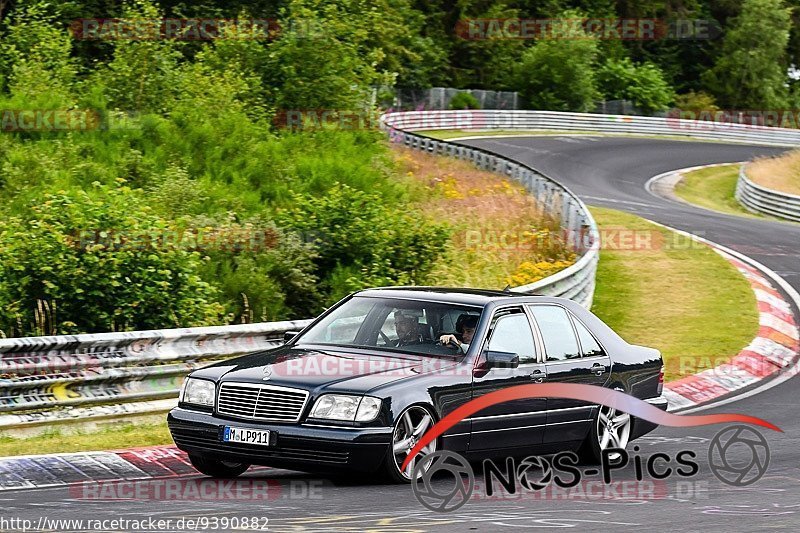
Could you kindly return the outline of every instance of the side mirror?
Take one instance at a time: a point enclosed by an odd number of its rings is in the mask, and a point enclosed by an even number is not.
[[[485,367],[486,369],[499,368],[517,368],[519,365],[519,357],[516,353],[497,351],[490,351],[485,352],[486,356],[486,362]]]
[[[294,331],[286,331],[288,332],[284,332],[283,339],[285,344],[293,340],[299,333],[300,332]]]

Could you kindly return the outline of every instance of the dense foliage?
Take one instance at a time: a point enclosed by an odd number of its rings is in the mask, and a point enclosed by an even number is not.
[[[6,335],[18,335],[105,331],[309,317],[350,290],[373,284],[425,283],[450,233],[446,225],[415,216],[409,193],[380,132],[361,127],[346,132],[325,126],[292,132],[277,125],[278,107],[365,109],[371,83],[389,83],[375,68],[383,56],[365,57],[373,31],[356,32],[352,43],[326,33],[322,47],[331,58],[312,64],[301,58],[319,50],[321,43],[288,32],[272,44],[250,39],[219,39],[201,45],[169,40],[118,40],[83,49],[58,22],[73,7],[23,1],[7,16],[1,51],[4,86],[0,104],[5,121],[0,144],[0,329]],[[43,118],[48,110],[82,112],[86,128],[26,128],[20,109]],[[157,7],[144,1],[127,4],[123,16],[152,19],[163,16]],[[317,14],[298,2],[292,8],[328,23],[341,7],[331,3]],[[326,63],[332,69],[323,84],[316,81]],[[93,64],[78,52],[104,55]],[[342,34],[355,30],[341,23]]]
[[[633,79],[640,104],[648,111],[666,108],[674,94],[702,91],[714,97],[723,108],[737,107],[751,109],[797,105],[795,93],[787,93],[789,67],[800,64],[800,18],[791,12],[800,0],[746,0],[739,2],[713,0],[618,2],[603,0],[551,0],[543,3],[526,0],[468,0],[459,2],[392,0],[238,0],[231,2],[158,0],[154,4],[100,0],[70,0],[55,6],[35,0],[3,0],[0,4],[0,20],[4,25],[0,80],[11,86],[26,78],[30,83],[44,67],[52,76],[49,86],[61,88],[82,71],[103,67],[95,78],[106,83],[114,104],[166,109],[178,60],[206,54],[206,43],[194,41],[175,43],[110,40],[75,40],[67,62],[62,52],[71,45],[55,36],[72,22],[85,18],[158,17],[217,19],[272,19],[281,29],[269,38],[227,44],[216,60],[235,63],[250,74],[241,80],[252,89],[258,80],[264,102],[279,108],[351,108],[361,104],[374,87],[423,88],[433,86],[523,91],[531,104],[580,109],[596,98],[614,99],[625,95],[621,88]],[[490,21],[527,20],[573,20],[582,18],[610,20],[653,20],[659,30],[652,37],[614,39],[601,35],[593,45],[575,44],[574,39],[544,38],[535,32],[520,38],[505,26],[492,33]],[[539,86],[531,80],[555,80],[575,74],[572,90],[584,93],[572,98],[553,87],[539,99],[531,94]],[[469,23],[476,23],[486,31],[470,34]],[[544,59],[550,54],[560,58],[559,64]],[[15,21],[25,20],[23,31]],[[655,88],[640,83],[653,81]],[[526,62],[524,74],[518,67]]]
[[[405,180],[373,124],[377,105],[392,104],[395,89],[440,86],[519,91],[526,106],[561,110],[590,110],[602,99],[628,99],[645,112],[660,112],[673,105],[694,109],[786,107],[800,103],[789,69],[800,56],[799,19],[789,10],[798,0],[646,2],[490,0],[457,2],[394,0],[238,0],[227,2],[167,0],[65,0],[0,0],[0,261],[0,331],[8,335],[194,325],[309,316],[348,291],[365,285],[425,283],[442,257],[451,227],[413,209],[414,185]],[[612,39],[578,31],[569,38],[518,38],[505,32],[470,35],[469,20],[500,21],[516,18],[574,20],[588,17],[701,21],[720,32],[686,38]],[[157,21],[163,19],[239,20],[240,25],[219,24],[217,38],[185,39],[124,35],[123,26],[107,25],[104,38],[87,31],[104,19]],[[53,115],[79,117],[85,127],[52,127]],[[478,101],[466,95],[455,98],[452,108],[475,108]],[[269,33],[253,33],[264,19],[269,19]],[[100,235],[93,244],[75,236]]]

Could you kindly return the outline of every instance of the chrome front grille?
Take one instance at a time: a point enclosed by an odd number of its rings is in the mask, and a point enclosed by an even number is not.
[[[308,391],[293,388],[256,384],[223,382],[220,387],[217,402],[217,412],[222,415],[253,420],[288,422],[297,422],[300,418],[309,396]]]

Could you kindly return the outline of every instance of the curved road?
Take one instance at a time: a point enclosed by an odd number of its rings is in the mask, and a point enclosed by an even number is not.
[[[642,458],[661,451],[674,459],[680,451],[695,451],[700,472],[691,478],[672,477],[645,486],[655,497],[612,498],[625,492],[608,491],[608,498],[586,497],[576,492],[546,500],[537,499],[475,500],[453,513],[439,514],[425,510],[414,498],[409,487],[326,479],[285,471],[273,471],[267,478],[278,488],[276,500],[256,501],[232,492],[215,501],[161,501],[157,500],[102,502],[61,488],[1,494],[4,516],[38,520],[41,515],[57,518],[177,519],[181,517],[270,517],[270,531],[514,531],[558,527],[589,528],[602,531],[658,527],[684,531],[800,529],[800,420],[797,416],[800,391],[796,377],[760,394],[740,400],[714,411],[739,412],[763,417],[784,429],[784,434],[762,431],[768,439],[772,460],[766,475],[752,486],[733,488],[723,484],[711,474],[707,457],[710,439],[722,428],[718,426],[689,429],[661,428],[637,442]],[[589,204],[607,206],[628,211],[702,236],[746,254],[778,272],[795,287],[800,288],[800,225],[739,218],[715,213],[654,197],[643,189],[648,178],[666,171],[702,164],[739,161],[781,151],[762,147],[628,138],[583,136],[510,138],[463,141],[523,161],[566,184]],[[598,497],[598,476],[591,476],[585,489]],[[634,472],[629,469],[614,479],[634,479]],[[239,485],[260,477],[251,473]]]

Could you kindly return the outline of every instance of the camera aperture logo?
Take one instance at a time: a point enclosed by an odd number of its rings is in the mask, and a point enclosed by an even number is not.
[[[761,479],[766,472],[770,462],[770,451],[766,438],[759,432],[753,428],[743,425],[736,425],[724,429],[715,435],[710,444],[708,454],[708,460],[710,468],[716,477],[725,484],[739,487],[750,485]]]
[[[474,491],[475,478],[473,469],[463,456],[454,452],[442,450],[427,455],[415,465],[412,478],[412,491],[419,502],[428,509],[437,512],[448,512],[456,510],[466,504]],[[452,479],[453,486],[442,492],[436,490],[432,480],[434,475],[447,472]]]

